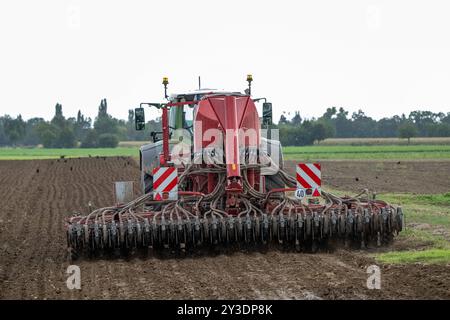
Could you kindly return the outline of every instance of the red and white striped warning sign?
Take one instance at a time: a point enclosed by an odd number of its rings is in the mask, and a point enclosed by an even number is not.
[[[316,197],[320,196],[321,180],[321,165],[318,163],[299,163],[296,169],[297,189],[301,189],[305,190],[306,195],[310,195],[311,196]]]
[[[178,196],[178,178],[177,169],[174,167],[158,167],[153,169],[153,195],[155,200],[177,200]]]

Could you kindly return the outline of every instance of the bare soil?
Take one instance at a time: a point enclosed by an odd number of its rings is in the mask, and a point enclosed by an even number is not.
[[[437,298],[450,299],[450,265],[381,265],[381,290],[370,290],[366,288],[367,267],[375,263],[369,252],[340,250],[330,253],[307,254],[287,253],[274,250],[267,253],[239,253],[208,256],[164,259],[152,257],[145,259],[135,258],[128,260],[83,260],[75,262],[81,269],[81,290],[68,290],[66,284],[68,264],[63,219],[74,212],[87,212],[89,200],[96,207],[109,205],[114,202],[112,182],[122,180],[135,180],[137,193],[139,170],[134,160],[126,158],[87,158],[31,161],[0,161],[0,299],[97,299],[120,298],[153,299],[201,298],[226,299],[256,298],[295,299],[382,299]],[[341,185],[340,181],[345,181],[343,168],[347,166],[364,181],[368,176],[372,177],[375,163],[354,165],[343,162],[330,171],[328,164],[324,166],[325,180],[345,189],[351,182]],[[410,176],[423,175],[415,179],[424,182],[429,173],[412,166],[406,177],[400,180],[404,187],[402,191],[416,191],[414,183],[409,181]],[[390,181],[386,186],[395,185],[391,170],[377,171],[378,179]],[[330,178],[334,171],[341,172],[341,178]],[[450,181],[450,169],[446,169],[446,180]],[[409,244],[393,243],[402,249]]]
[[[379,193],[392,192],[408,192],[420,194],[427,194],[444,193],[450,191],[450,161],[438,161],[434,160],[418,161],[378,161],[368,160],[364,161],[352,160],[325,160],[320,162],[322,165],[322,183],[333,188],[348,191],[360,191],[361,189],[368,188]],[[297,161],[290,160],[285,162],[285,169],[292,174],[294,174]]]

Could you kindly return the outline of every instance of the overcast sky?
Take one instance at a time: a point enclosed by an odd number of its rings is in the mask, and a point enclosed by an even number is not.
[[[107,98],[110,113],[119,118],[127,118],[127,110],[145,101],[159,102],[163,99],[162,76],[169,77],[171,93],[197,89],[197,77],[201,75],[203,87],[243,91],[246,85],[246,73],[254,74],[253,96],[266,96],[274,105],[274,119],[278,120],[282,111],[300,111],[303,117],[319,116],[330,106],[344,107],[352,112],[361,108],[369,115],[376,118],[409,112],[416,109],[450,112],[450,1],[413,1],[409,0],[369,1],[272,1],[156,1],[2,0],[0,4],[0,114],[21,115],[27,119],[38,115],[50,120],[56,102],[62,103],[65,116],[74,116],[79,109],[94,118],[101,99]]]

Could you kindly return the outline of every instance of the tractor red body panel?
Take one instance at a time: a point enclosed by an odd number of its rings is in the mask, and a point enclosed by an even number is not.
[[[235,95],[212,95],[203,99],[199,102],[197,112],[194,119],[195,130],[194,131],[194,152],[202,152],[204,149],[215,145],[224,151],[224,159],[227,170],[227,191],[231,191],[238,192],[242,191],[240,153],[249,148],[258,149],[260,142],[260,123],[256,107],[253,101],[249,96]],[[254,183],[255,179],[255,175],[252,170],[250,179]]]

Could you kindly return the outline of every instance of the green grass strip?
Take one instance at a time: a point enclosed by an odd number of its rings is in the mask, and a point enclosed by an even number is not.
[[[377,256],[376,260],[383,263],[395,264],[412,263],[420,262],[425,263],[450,263],[450,249],[426,249],[428,250],[414,251],[407,251],[391,252],[382,254]]]

